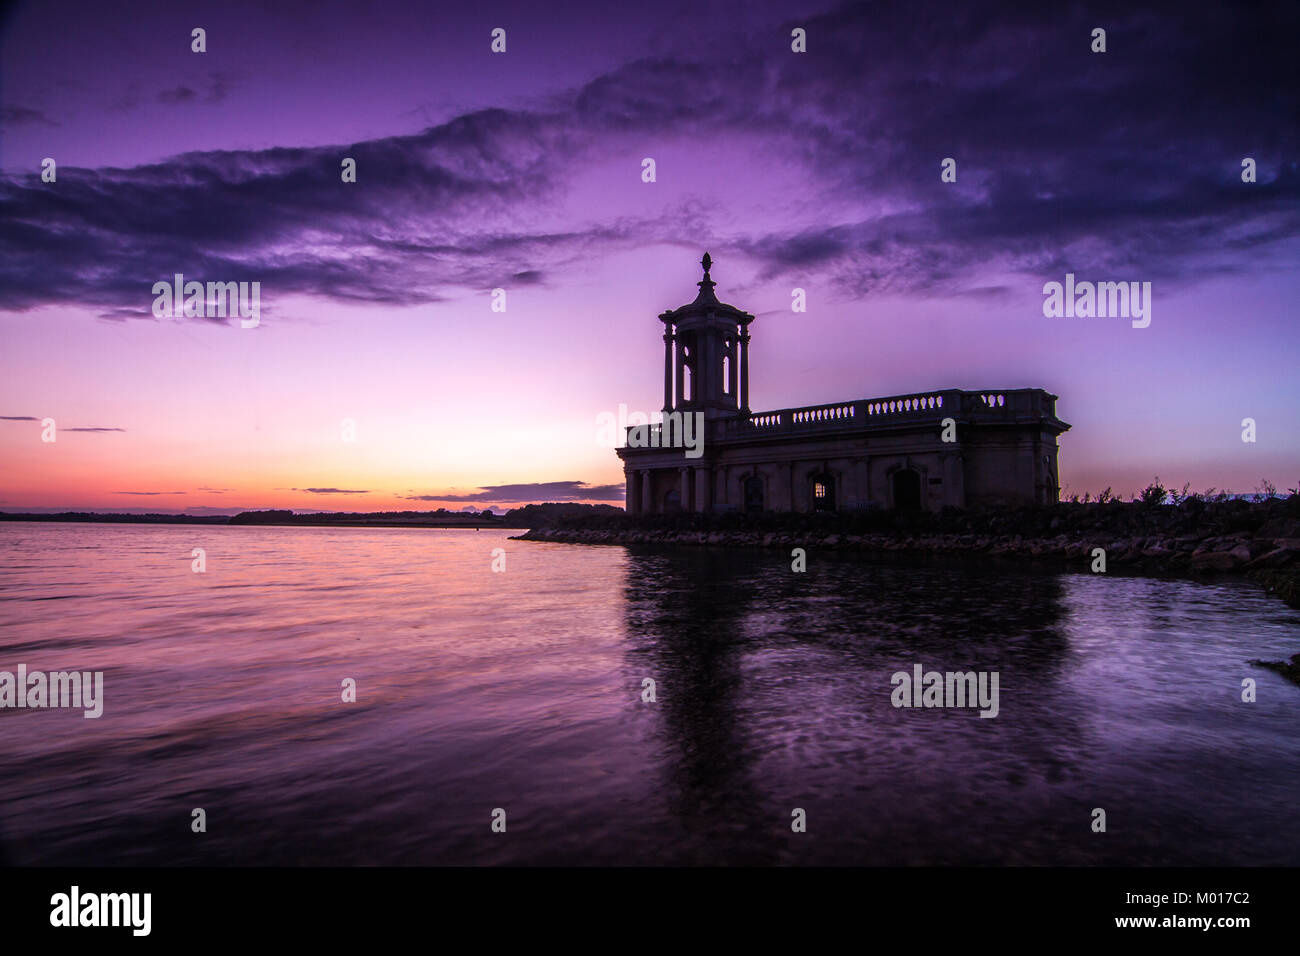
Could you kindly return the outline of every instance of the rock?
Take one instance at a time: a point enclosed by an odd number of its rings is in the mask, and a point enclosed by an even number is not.
[[[1249,570],[1260,568],[1274,568],[1281,567],[1294,562],[1300,557],[1300,549],[1288,547],[1278,547],[1254,559],[1245,566]]]
[[[1273,661],[1253,660],[1251,663],[1276,671],[1295,683],[1300,684],[1300,653],[1292,656],[1290,663],[1282,661]]]
[[[1271,540],[1300,538],[1300,519],[1278,517],[1268,521],[1262,526],[1256,534],[1257,538]]]
[[[1247,547],[1252,560],[1261,556],[1275,549],[1271,541],[1255,539],[1246,542],[1245,547]]]
[[[1225,572],[1234,570],[1245,563],[1245,559],[1233,552],[1227,551],[1214,551],[1210,552],[1198,552],[1192,556],[1190,566],[1192,571],[1213,572]]]

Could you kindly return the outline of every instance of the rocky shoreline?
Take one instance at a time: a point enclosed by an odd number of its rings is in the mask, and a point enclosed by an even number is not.
[[[1149,536],[1125,539],[1095,538],[1084,540],[1061,535],[1051,538],[1026,538],[1021,535],[924,535],[787,533],[742,531],[605,530],[593,529],[536,528],[516,539],[584,544],[655,545],[815,549],[840,551],[933,553],[1007,556],[1014,558],[1058,560],[1090,567],[1095,549],[1105,550],[1107,565],[1162,573],[1219,574],[1286,568],[1300,562],[1300,538],[1260,539],[1241,534],[1217,536],[1206,533],[1173,537]]]
[[[1186,522],[1161,520],[1170,527],[1137,534],[1121,534],[1103,527],[1067,530],[1062,525],[1084,523],[1057,516],[1048,519],[1047,533],[921,530],[855,531],[826,526],[783,529],[708,527],[647,527],[628,520],[613,527],[554,526],[530,529],[518,539],[591,545],[635,545],[734,548],[805,549],[811,556],[819,551],[862,553],[866,555],[948,556],[957,558],[996,559],[1089,573],[1103,556],[1105,571],[1197,578],[1244,576],[1256,581],[1294,607],[1300,608],[1300,521],[1272,515],[1250,527],[1230,531],[1215,527],[1217,521],[1198,528],[1179,527]],[[998,525],[996,520],[966,520],[967,525]],[[1023,516],[1004,520],[1008,525],[1024,524]]]

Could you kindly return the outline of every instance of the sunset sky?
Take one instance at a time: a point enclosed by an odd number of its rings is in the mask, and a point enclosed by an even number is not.
[[[622,472],[613,450],[597,440],[598,414],[658,409],[662,396],[661,312],[693,299],[706,249],[720,298],[754,314],[750,404],[759,410],[947,388],[1043,387],[1059,396],[1063,493],[1138,490],[1157,474],[1168,484],[1250,491],[1265,477],[1285,489],[1300,482],[1300,189],[1295,4],[1070,5],[758,3],[100,3],[11,4],[0,27],[0,510],[68,509],[225,512],[254,508],[353,510],[508,507],[532,501],[622,501]],[[261,322],[153,317],[153,284],[178,273],[192,280],[261,282]],[[1044,282],[1078,279],[1152,282],[1152,321],[1043,317]],[[808,312],[791,312],[792,288],[807,289]],[[943,158],[957,159],[957,183],[940,182]],[[1257,183],[1241,182],[1242,158],[1257,161]],[[357,182],[341,182],[342,158],[357,160]],[[1093,27],[1107,30],[1107,52],[1091,52]],[[206,29],[206,53],[191,52],[192,28]],[[807,53],[791,51],[793,28],[807,30]],[[1256,419],[1257,442],[1243,443],[1241,420]],[[495,27],[506,29],[506,53],[490,52]],[[43,418],[56,420],[57,442],[41,442]],[[506,312],[491,311],[492,289],[506,289]],[[44,158],[57,161],[57,181],[41,182]],[[657,181],[642,182],[643,158],[655,159]]]

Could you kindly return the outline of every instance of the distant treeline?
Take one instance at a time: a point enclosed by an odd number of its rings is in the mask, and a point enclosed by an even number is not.
[[[242,512],[233,516],[221,515],[128,514],[81,512],[44,513],[16,513],[0,512],[0,521],[36,521],[145,524],[152,523],[221,525],[462,527],[528,528],[549,526],[563,519],[622,514],[623,509],[607,505],[591,505],[572,503],[528,504],[499,516],[488,511],[473,513],[446,510],[352,513],[296,513],[291,510],[267,510]]]
[[[447,510],[355,513],[307,513],[299,514],[286,510],[243,512],[229,519],[229,524],[250,525],[399,526],[494,527],[527,528],[550,525],[564,519],[588,516],[623,514],[623,509],[605,505],[590,505],[571,503],[528,504],[499,516],[487,511],[477,513],[457,512]]]
[[[76,512],[46,513],[14,513],[0,512],[0,521],[78,522],[99,523],[153,523],[222,525],[230,522],[230,517],[223,515],[209,515],[205,516],[162,514],[135,514]]]

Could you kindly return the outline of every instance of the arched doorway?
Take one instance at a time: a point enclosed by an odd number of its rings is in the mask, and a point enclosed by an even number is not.
[[[680,492],[676,489],[672,489],[665,494],[663,500],[663,509],[664,513],[672,513],[681,511],[681,501]]]
[[[751,513],[762,512],[764,508],[764,490],[762,477],[754,475],[746,479],[743,486],[745,511]]]
[[[921,511],[921,477],[919,473],[911,469],[901,469],[892,475],[893,504],[896,509],[904,511]]]
[[[835,511],[835,485],[833,477],[828,472],[812,476],[812,510],[817,511]]]

